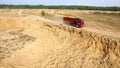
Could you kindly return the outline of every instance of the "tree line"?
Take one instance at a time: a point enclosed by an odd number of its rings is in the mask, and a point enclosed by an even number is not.
[[[71,9],[84,10],[96,10],[109,11],[120,11],[120,7],[113,7],[115,6],[111,7],[103,7],[89,6],[79,6],[73,5],[69,6],[63,5],[53,5],[49,6],[45,5],[6,5],[2,4],[4,5],[0,5],[0,8],[5,9]]]

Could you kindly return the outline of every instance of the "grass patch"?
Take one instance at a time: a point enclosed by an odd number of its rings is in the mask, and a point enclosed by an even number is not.
[[[51,14],[47,12],[46,13],[43,9],[41,12],[41,16],[47,16],[45,17],[49,16],[53,16],[53,14]]]
[[[75,31],[75,29],[72,29],[73,34]]]
[[[82,32],[82,31],[80,31],[79,33],[81,36]]]
[[[41,14],[42,16],[46,16],[46,15],[45,11],[42,11]]]
[[[63,26],[63,24],[60,24],[60,26]]]

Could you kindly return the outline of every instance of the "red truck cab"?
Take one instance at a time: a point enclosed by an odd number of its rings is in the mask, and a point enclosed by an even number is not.
[[[84,21],[82,19],[78,18],[73,18],[67,17],[63,17],[63,20],[67,23],[68,23],[73,26],[80,28],[83,27],[84,23]]]

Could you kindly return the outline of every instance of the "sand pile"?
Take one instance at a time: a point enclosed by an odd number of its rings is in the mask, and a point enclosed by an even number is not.
[[[88,30],[74,28],[74,27],[62,25],[63,24],[58,25],[54,24],[53,21],[40,17],[32,15],[29,15],[25,17],[14,18],[10,17],[10,18],[1,17],[0,20],[0,49],[0,57],[1,59],[0,64],[0,68],[120,68],[120,39],[119,37],[109,36],[103,34],[92,32],[86,31]]]

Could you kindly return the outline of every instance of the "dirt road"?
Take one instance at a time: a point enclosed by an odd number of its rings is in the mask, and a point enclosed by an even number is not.
[[[117,27],[114,27],[111,25],[106,25],[105,23],[99,22],[86,22],[85,20],[85,24],[83,28],[79,28],[81,29],[85,29],[84,30],[97,33],[102,34],[108,36],[119,38],[118,37],[120,38],[120,32],[119,28],[118,27],[119,27],[120,25],[118,24],[119,26]],[[65,16],[55,15],[53,16],[45,16],[45,18],[53,21],[54,23],[61,24],[69,26],[72,26],[68,23],[66,23],[63,21],[63,17]],[[118,28],[117,30],[116,28],[117,28]],[[116,25],[117,25],[117,24],[116,23]],[[98,30],[98,28],[99,28],[99,29]]]

